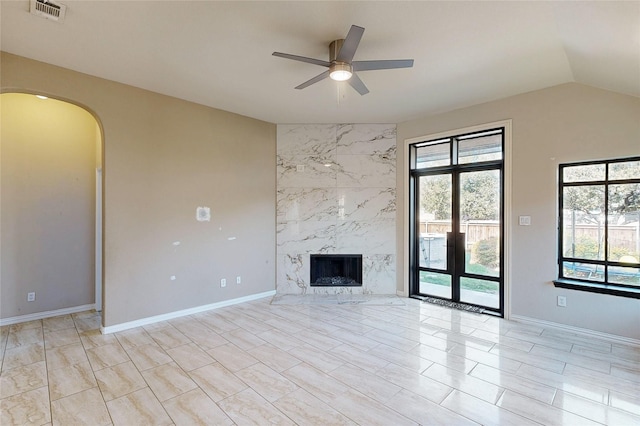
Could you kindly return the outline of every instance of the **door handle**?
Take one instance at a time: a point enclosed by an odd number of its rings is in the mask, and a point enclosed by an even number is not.
[[[446,237],[446,249],[447,257],[446,255],[447,262],[446,269],[447,273],[452,274],[454,270],[455,258],[456,253],[455,252],[455,246],[456,248],[455,240],[455,236],[453,232],[447,232]]]
[[[464,233],[457,234],[456,249],[456,256],[457,268],[460,273],[466,272],[465,269],[466,259],[465,261],[466,245],[466,234]]]
[[[447,232],[446,245],[447,243],[447,272],[452,274],[455,268],[457,268],[459,272],[464,272],[465,258],[465,252],[466,234],[464,233]]]

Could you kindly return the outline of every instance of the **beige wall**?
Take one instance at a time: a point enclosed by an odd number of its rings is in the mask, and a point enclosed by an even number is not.
[[[577,84],[566,84],[446,113],[398,124],[398,223],[398,247],[404,247],[402,226],[407,217],[403,190],[407,173],[404,169],[404,141],[410,138],[512,118],[512,192],[511,243],[512,251],[511,310],[514,315],[633,338],[640,339],[640,300],[555,288],[552,281],[557,275],[556,247],[557,205],[557,176],[559,163],[640,155],[640,99]],[[516,226],[518,215],[531,215],[532,226]],[[567,308],[556,307],[557,295],[567,296]],[[403,274],[398,274],[398,290],[403,290],[406,283]],[[400,252],[399,270],[405,262]]]
[[[79,104],[95,114],[101,125],[104,139],[104,308],[103,323],[107,326],[273,290],[275,286],[275,125],[146,91],[12,55],[3,53],[1,82],[2,92],[18,91],[44,94]],[[196,222],[196,209],[199,205],[211,207],[211,222]],[[227,287],[220,288],[220,278],[227,278]],[[242,284],[234,284],[237,275],[242,276]]]
[[[90,304],[94,303],[94,273],[95,167],[97,122],[87,111],[69,103],[52,100],[41,100],[30,94],[0,94],[1,116],[0,152],[1,158],[1,188],[0,241],[2,249],[0,258],[1,276],[1,296],[0,309],[2,318],[18,316]],[[27,292],[36,292],[36,301],[27,303]]]

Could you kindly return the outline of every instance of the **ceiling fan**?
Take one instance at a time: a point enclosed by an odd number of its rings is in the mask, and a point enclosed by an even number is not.
[[[329,69],[294,88],[303,89],[328,77],[337,81],[348,81],[351,86],[362,96],[370,92],[355,72],[364,71],[403,68],[409,68],[413,66],[413,59],[391,60],[353,61],[355,53],[364,32],[364,28],[354,25],[352,25],[345,39],[341,39],[332,41],[329,46],[329,61],[320,60],[312,58],[278,52],[273,52],[273,56],[319,65]]]

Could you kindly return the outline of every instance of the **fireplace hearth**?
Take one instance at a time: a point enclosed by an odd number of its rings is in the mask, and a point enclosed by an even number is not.
[[[312,254],[310,257],[310,286],[362,286],[362,255],[354,254]]]

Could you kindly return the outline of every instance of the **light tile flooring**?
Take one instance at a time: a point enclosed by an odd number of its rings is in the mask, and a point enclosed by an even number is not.
[[[21,424],[92,425],[212,424],[389,425],[421,424],[464,425],[476,424],[542,425],[640,425],[640,348],[554,330],[539,328],[408,300],[405,306],[313,305],[269,305],[269,298],[108,335],[99,334],[99,314],[88,312],[8,326],[1,328],[0,424],[4,426]]]

